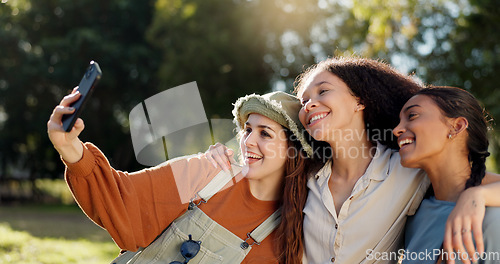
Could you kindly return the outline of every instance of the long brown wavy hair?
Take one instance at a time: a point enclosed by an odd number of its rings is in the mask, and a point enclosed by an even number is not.
[[[300,264],[301,262],[304,247],[303,238],[303,214],[302,209],[304,208],[307,196],[307,176],[306,169],[307,157],[300,144],[297,140],[292,140],[294,137],[290,131],[286,130],[287,135],[290,140],[288,140],[288,150],[293,150],[293,153],[289,151],[285,166],[285,171],[284,186],[282,200],[282,205],[281,222],[277,229],[277,237],[278,241],[277,246],[277,252],[281,252],[278,258],[280,263],[287,264]]]

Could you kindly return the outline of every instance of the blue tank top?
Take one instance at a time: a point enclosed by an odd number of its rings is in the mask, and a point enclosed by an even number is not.
[[[435,199],[435,197],[423,200],[415,215],[408,218],[405,230],[405,258],[403,263],[436,263],[442,252],[441,248],[443,243],[446,220],[455,206],[454,202],[443,201]],[[483,224],[483,235],[485,246],[485,254],[478,256],[484,258],[478,263],[500,263],[500,207],[487,207]],[[453,255],[456,263],[463,263],[458,259],[460,255]]]

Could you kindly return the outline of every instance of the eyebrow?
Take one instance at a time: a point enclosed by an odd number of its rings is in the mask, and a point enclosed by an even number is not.
[[[315,88],[320,86],[324,84],[325,84],[334,85],[327,81],[320,81],[320,82],[313,84]],[[302,92],[298,93],[297,95],[298,97],[302,97],[304,94],[303,90]],[[302,102],[302,99],[301,100]]]
[[[422,107],[420,105],[416,104],[415,105],[411,105],[405,108],[404,108],[403,112],[406,112],[410,109],[416,107]]]
[[[315,86],[321,86],[321,85],[326,83],[327,84],[333,85],[327,81],[321,81],[317,83],[316,82]]]
[[[258,125],[257,127],[259,128],[268,129],[276,133],[276,131],[270,127],[265,125]],[[248,122],[245,123],[246,126],[250,126],[251,128],[251,124]]]

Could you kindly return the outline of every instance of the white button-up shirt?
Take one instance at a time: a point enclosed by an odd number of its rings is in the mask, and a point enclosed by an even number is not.
[[[424,172],[417,169],[405,168],[401,166],[399,153],[378,143],[376,153],[363,176],[358,179],[349,197],[344,203],[337,214],[328,184],[331,174],[331,160],[313,177],[308,182],[309,194],[303,211],[305,215],[304,222],[305,255],[309,264],[330,263],[389,263],[396,262],[398,257],[397,251],[402,245],[402,235],[407,215],[412,215],[418,207],[430,183]]]

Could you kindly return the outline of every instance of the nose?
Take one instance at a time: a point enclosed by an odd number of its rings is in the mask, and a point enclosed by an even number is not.
[[[255,138],[256,134],[252,132],[249,133],[244,140],[244,143],[246,147],[251,147],[256,145],[256,141]]]
[[[313,101],[313,99],[309,99],[304,105],[304,107],[303,107],[305,112],[307,113],[309,112],[316,107],[317,107],[317,101]]]
[[[406,130],[404,127],[403,123],[401,120],[398,125],[393,129],[393,134],[397,137],[398,137],[403,134]]]

